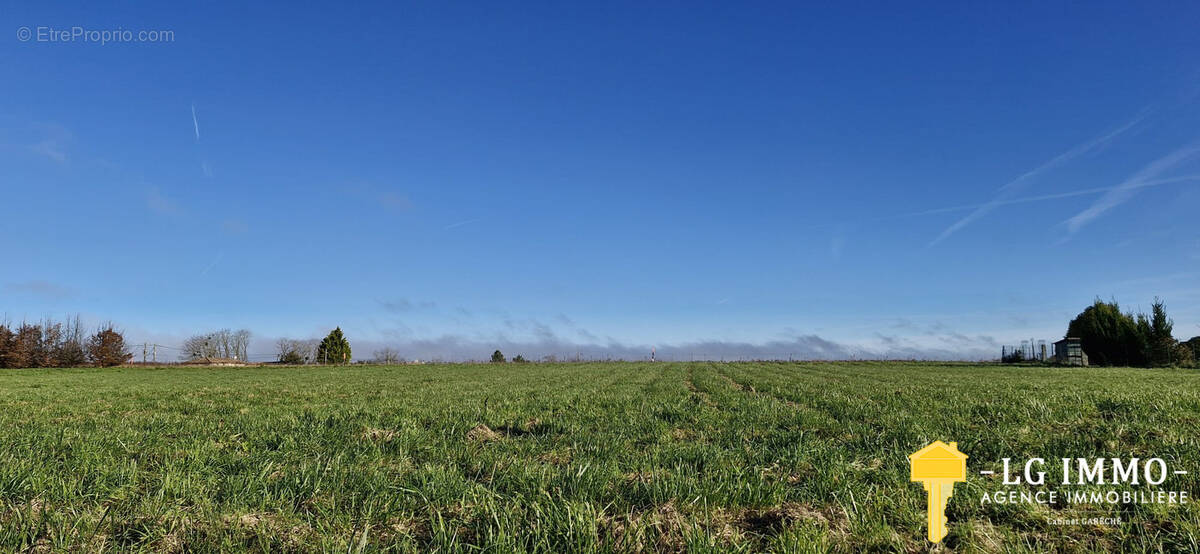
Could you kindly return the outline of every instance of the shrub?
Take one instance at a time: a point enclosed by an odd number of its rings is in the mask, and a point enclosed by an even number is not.
[[[505,357],[500,350],[495,350],[491,357],[491,363],[504,363],[507,361]]]
[[[1196,359],[1192,349],[1189,347],[1188,343],[1180,342],[1176,342],[1173,346],[1173,352],[1171,361],[1174,366],[1181,367],[1196,367]]]
[[[301,353],[295,350],[290,350],[280,354],[278,358],[279,363],[289,365],[301,365],[305,363],[305,359]]]
[[[1193,360],[1200,361],[1200,336],[1196,336],[1181,344],[1186,345],[1190,350],[1192,354]]]

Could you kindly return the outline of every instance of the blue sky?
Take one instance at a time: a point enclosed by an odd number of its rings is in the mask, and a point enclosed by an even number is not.
[[[830,6],[607,3],[603,5],[395,3],[321,7],[130,3],[113,8],[9,2],[3,11],[8,37],[1,40],[0,173],[6,253],[0,275],[0,308],[13,320],[77,313],[122,324],[132,340],[172,341],[214,327],[250,327],[265,353],[273,336],[317,336],[338,324],[365,349],[388,343],[422,356],[481,351],[496,343],[528,351],[761,348],[808,354],[818,337],[845,352],[978,356],[1025,338],[1058,338],[1071,317],[1098,295],[1144,310],[1156,294],[1166,300],[1180,338],[1200,334],[1200,36],[1200,8],[1097,4],[1085,6]],[[174,40],[114,43],[39,40],[48,30],[171,31]]]

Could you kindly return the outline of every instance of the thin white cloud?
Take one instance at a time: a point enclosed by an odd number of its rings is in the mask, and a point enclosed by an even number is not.
[[[831,238],[830,245],[830,251],[831,255],[835,260],[840,258],[846,243],[846,239],[844,235],[839,234]]]
[[[1086,209],[1065,221],[1069,234],[1073,234],[1086,225],[1104,213],[1129,200],[1139,188],[1144,188],[1144,183],[1152,180],[1160,174],[1174,168],[1195,158],[1200,152],[1200,142],[1194,142],[1152,162],[1121,183],[1107,192]]]
[[[226,219],[221,224],[221,228],[223,232],[232,235],[238,235],[243,234],[249,231],[249,225],[244,221],[236,219]]]
[[[59,142],[53,139],[47,139],[30,146],[31,151],[35,153],[51,159],[59,163],[65,163],[67,159],[66,153]]]
[[[198,143],[200,139],[200,134],[198,126],[198,120],[194,103],[191,106],[191,111],[194,127],[195,139]]]
[[[390,300],[376,300],[385,311],[397,313],[409,312],[419,310],[429,310],[437,307],[437,303],[433,301],[414,301],[404,298],[399,298]]]
[[[378,201],[380,205],[397,212],[403,212],[412,209],[413,205],[410,199],[404,194],[393,192],[383,192],[378,197]]]
[[[177,203],[164,195],[157,187],[153,187],[148,190],[146,200],[147,207],[150,211],[159,215],[173,215],[179,212],[179,207]]]
[[[74,137],[73,133],[61,125],[53,123],[38,123],[34,125],[37,134],[42,138],[27,147],[33,153],[50,159],[58,163],[66,163],[68,159],[67,148],[73,141]]]
[[[947,228],[928,245],[934,246],[1002,204],[1013,194],[1023,189],[1043,173],[1060,166],[1078,157],[1103,147],[1145,119],[1148,112],[1144,110],[1139,115],[1116,129],[1078,145],[1054,157],[1033,169],[1028,171],[1002,186],[994,199],[990,202],[983,204]]]
[[[73,293],[72,289],[62,285],[48,281],[42,280],[36,280],[32,281],[15,283],[8,283],[3,286],[4,291],[10,293],[15,293],[26,294],[54,300],[59,300],[71,296]]]

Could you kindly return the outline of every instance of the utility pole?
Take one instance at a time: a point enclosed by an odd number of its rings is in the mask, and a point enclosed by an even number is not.
[[[157,346],[155,343],[152,347],[152,360],[155,364],[156,362],[156,350]]]
[[[147,343],[143,342],[143,364],[145,364],[147,360],[146,361],[147,355]]]

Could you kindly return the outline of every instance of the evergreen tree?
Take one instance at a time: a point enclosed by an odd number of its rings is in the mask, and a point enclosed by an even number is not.
[[[88,339],[87,350],[88,359],[96,366],[104,367],[120,365],[127,362],[132,358],[132,354],[127,351],[123,335],[109,324]]]
[[[1153,353],[1152,326],[1149,319],[1145,314],[1139,313],[1135,317],[1136,329],[1136,335],[1130,339],[1130,348],[1135,349],[1139,353],[1136,359],[1138,363],[1131,361],[1125,365],[1130,365],[1147,366],[1152,365]]]
[[[507,361],[505,357],[500,350],[495,350],[491,357],[491,363],[504,363]]]
[[[1173,322],[1167,315],[1165,309],[1165,303],[1160,299],[1156,297],[1152,306],[1152,311],[1147,328],[1145,327],[1147,352],[1146,358],[1152,366],[1167,366],[1176,364],[1177,353],[1176,341],[1172,335],[1173,331]]]
[[[350,344],[338,326],[324,338],[318,346],[316,353],[316,362],[323,364],[342,364],[349,363],[352,357]]]
[[[16,360],[13,354],[15,347],[15,336],[7,325],[0,324],[0,368],[17,368]]]
[[[1165,310],[1165,303],[1160,299],[1156,297],[1152,307],[1152,311],[1150,323],[1151,327],[1151,339],[1156,342],[1165,339],[1169,339],[1173,340],[1173,320],[1169,319]]]

